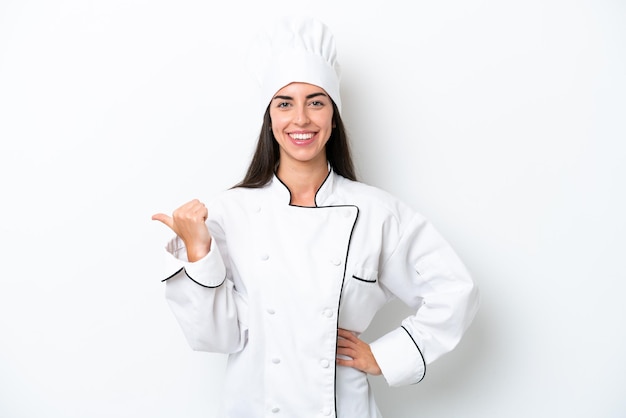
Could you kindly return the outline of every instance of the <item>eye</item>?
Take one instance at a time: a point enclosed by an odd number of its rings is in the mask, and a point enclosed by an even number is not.
[[[322,101],[318,100],[314,100],[310,102],[310,105],[314,107],[320,107],[325,105],[326,104]]]
[[[277,108],[285,108],[289,106],[290,104],[287,102],[280,102],[277,104]]]

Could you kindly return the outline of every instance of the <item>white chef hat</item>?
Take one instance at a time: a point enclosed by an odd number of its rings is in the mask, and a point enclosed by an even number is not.
[[[261,34],[253,43],[248,56],[248,67],[253,76],[260,86],[260,105],[264,111],[277,91],[283,87],[293,82],[302,82],[312,84],[323,88],[330,96],[341,111],[340,84],[340,68],[336,56],[336,49],[333,35],[325,24],[318,20],[308,17],[286,17],[281,19],[267,31]]]

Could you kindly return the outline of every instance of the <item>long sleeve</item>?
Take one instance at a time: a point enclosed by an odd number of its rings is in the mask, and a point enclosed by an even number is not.
[[[214,240],[209,253],[202,259],[192,263],[187,261],[185,246],[179,238],[175,237],[166,246],[166,262],[169,275],[166,279],[166,298],[192,350],[229,353],[238,351],[244,346],[247,332],[246,322],[247,312],[247,302],[236,290],[233,283],[227,276],[227,271],[219,249]]]
[[[371,343],[372,351],[388,384],[394,386],[417,383],[424,377],[426,365],[455,348],[474,317],[479,303],[478,290],[466,268],[452,248],[441,236],[431,224],[418,215],[414,215],[406,225],[401,226],[402,234],[395,249],[383,266],[381,273],[381,282],[388,290],[414,310],[415,314],[403,320],[401,326]]]

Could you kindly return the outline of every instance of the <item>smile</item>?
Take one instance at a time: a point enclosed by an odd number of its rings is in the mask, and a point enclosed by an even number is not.
[[[293,133],[288,135],[293,139],[297,141],[305,141],[310,139],[316,134],[312,133]]]

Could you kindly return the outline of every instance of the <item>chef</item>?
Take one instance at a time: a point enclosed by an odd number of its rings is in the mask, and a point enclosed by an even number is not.
[[[257,71],[265,112],[257,147],[245,177],[239,184],[204,202],[194,199],[168,215],[161,213],[152,216],[176,233],[167,246],[166,298],[192,349],[229,354],[221,418],[302,417],[380,418],[366,375],[383,375],[391,387],[421,382],[427,365],[455,347],[473,319],[478,306],[478,289],[455,251],[425,218],[389,193],[356,180],[347,135],[341,118],[340,75],[333,35],[324,23],[306,17],[282,20],[256,47]],[[381,307],[397,297],[414,311],[393,330],[368,344],[359,337]]]

